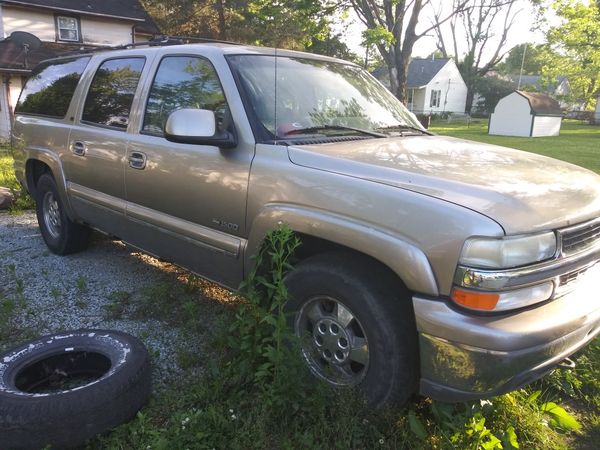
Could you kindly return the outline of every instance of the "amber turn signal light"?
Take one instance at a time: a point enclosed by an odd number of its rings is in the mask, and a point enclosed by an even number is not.
[[[494,310],[500,298],[500,295],[495,293],[487,293],[463,290],[454,287],[451,293],[451,299],[456,303],[467,308],[478,310],[487,311]]]

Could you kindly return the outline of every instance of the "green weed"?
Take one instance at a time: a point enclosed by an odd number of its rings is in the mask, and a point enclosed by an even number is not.
[[[131,294],[129,292],[121,291],[116,291],[111,293],[107,298],[111,301],[104,306],[104,315],[105,319],[113,320],[118,319],[122,317],[126,309],[130,303]]]
[[[82,275],[80,275],[76,280],[76,286],[79,293],[86,293],[88,290],[88,286],[87,279]]]

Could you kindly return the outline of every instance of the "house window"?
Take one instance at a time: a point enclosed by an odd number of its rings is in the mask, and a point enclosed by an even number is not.
[[[412,109],[413,105],[414,97],[414,89],[409,89],[408,91],[407,102],[410,109]]]
[[[430,107],[434,107],[438,108],[440,106],[441,90],[432,90],[431,92]]]
[[[56,16],[57,40],[62,41],[71,41],[76,42],[80,41],[80,30],[79,21],[76,17],[62,16]]]

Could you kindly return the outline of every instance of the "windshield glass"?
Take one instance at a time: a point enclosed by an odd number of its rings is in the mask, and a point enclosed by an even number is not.
[[[422,129],[415,117],[387,90],[365,71],[354,65],[320,60],[262,55],[237,55],[228,57],[233,69],[238,75],[257,120],[276,138],[286,138],[309,134],[339,135],[344,134],[364,134],[376,136],[378,132],[399,127]]]

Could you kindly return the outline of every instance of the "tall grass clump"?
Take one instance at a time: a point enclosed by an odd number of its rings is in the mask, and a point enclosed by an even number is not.
[[[14,161],[6,145],[0,144],[0,187],[4,187],[9,188],[15,199],[14,203],[10,208],[10,213],[18,213],[28,209],[33,209],[35,205],[34,201],[28,193],[24,191],[15,176],[13,165]]]

